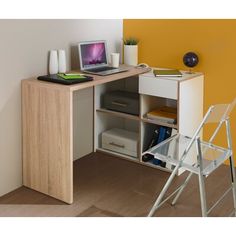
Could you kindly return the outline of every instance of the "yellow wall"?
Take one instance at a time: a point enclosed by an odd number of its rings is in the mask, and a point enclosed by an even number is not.
[[[211,104],[222,103],[230,103],[236,95],[236,20],[126,20],[124,21],[124,38],[129,37],[135,37],[139,39],[139,63],[144,62],[151,66],[171,68],[186,69],[182,61],[183,55],[189,51],[193,51],[197,53],[199,57],[199,63],[194,70],[203,72],[205,76],[204,89],[204,113]],[[233,139],[233,148],[236,153],[236,112],[234,111],[231,117],[231,128]],[[222,132],[217,141],[225,144]],[[205,137],[209,137],[209,132],[204,132]]]

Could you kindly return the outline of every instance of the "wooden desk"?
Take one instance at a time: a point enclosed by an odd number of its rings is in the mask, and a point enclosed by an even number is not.
[[[94,151],[93,138],[93,125],[94,105],[93,87],[99,85],[131,77],[135,77],[150,70],[148,69],[139,69],[130,67],[129,71],[108,76],[94,76],[94,81],[69,86],[47,82],[40,81],[36,79],[28,79],[22,81],[22,118],[23,146],[23,185],[61,200],[67,203],[73,203],[73,152],[77,152],[75,142],[82,142],[85,147],[81,147],[83,156]],[[83,116],[83,124],[79,124],[75,122],[75,116]],[[76,135],[80,134],[86,136],[80,140],[75,140]],[[80,98],[77,97],[85,90],[86,94]],[[75,104],[81,101],[81,105]],[[75,125],[78,126],[75,132]],[[81,106],[81,110],[76,106]]]

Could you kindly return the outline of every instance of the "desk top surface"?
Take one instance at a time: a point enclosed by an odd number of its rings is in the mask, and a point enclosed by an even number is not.
[[[92,81],[81,83],[70,85],[66,85],[60,84],[37,80],[38,79],[34,78],[22,80],[22,83],[28,83],[40,86],[44,86],[49,87],[56,89],[71,91],[74,91],[91,87],[101,84],[106,83],[113,81],[130,77],[139,75],[147,72],[151,70],[150,68],[138,68],[130,66],[124,66],[129,69],[128,71],[120,73],[105,76],[91,75],[94,79],[93,81]],[[79,73],[77,71],[72,71],[72,73],[75,72]]]

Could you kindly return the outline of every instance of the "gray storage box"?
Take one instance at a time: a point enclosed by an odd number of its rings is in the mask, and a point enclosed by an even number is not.
[[[135,115],[139,115],[139,94],[137,93],[129,92],[125,91],[121,91],[117,90],[119,91],[115,91],[107,92],[103,97],[103,106],[104,108],[116,111],[130,114]]]
[[[138,147],[138,133],[130,131],[125,130],[123,129],[113,128],[102,133],[102,148],[119,153],[127,155],[134,157],[137,157]]]

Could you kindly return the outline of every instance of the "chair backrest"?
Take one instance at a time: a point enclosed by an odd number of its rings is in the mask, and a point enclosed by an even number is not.
[[[212,143],[217,134],[221,127],[224,122],[228,119],[231,112],[235,106],[236,104],[236,97],[231,104],[219,104],[211,106],[208,110],[199,126],[195,132],[189,144],[185,150],[182,156],[182,159],[184,159],[186,154],[187,154],[194,142],[198,136],[205,124],[210,123],[219,123],[213,134],[209,140],[209,141],[207,142]]]
[[[222,122],[229,118],[229,116],[231,112],[236,104],[236,97],[231,104],[219,104],[211,106],[206,114],[204,118],[205,118],[205,122],[203,123],[217,123]]]

